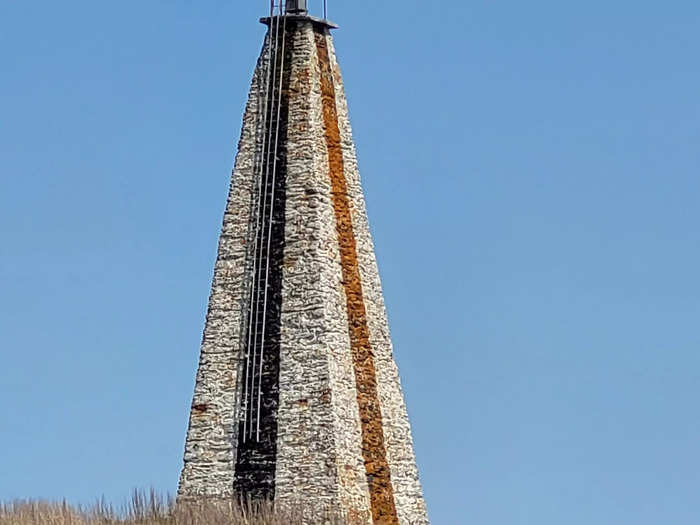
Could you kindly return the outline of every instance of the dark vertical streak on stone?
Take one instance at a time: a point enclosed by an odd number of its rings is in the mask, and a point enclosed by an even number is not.
[[[370,495],[373,523],[384,525],[399,525],[385,446],[377,383],[358,260],[356,242],[353,227],[342,153],[332,69],[329,58],[325,32],[316,31],[315,38],[321,73],[322,106],[325,135],[328,151],[332,200],[335,213],[344,287],[346,295],[349,330],[355,375],[362,434],[362,449]]]
[[[266,265],[269,257],[269,274],[267,280],[267,308],[265,318],[265,338],[262,348],[264,355],[261,380],[260,439],[256,440],[258,382],[260,378],[258,362],[249,375],[244,365],[242,384],[254,384],[254,389],[248,389],[247,398],[240,397],[241,414],[253,407],[252,415],[253,437],[244,436],[244,424],[242,418],[239,422],[234,488],[237,494],[243,498],[260,499],[274,499],[277,450],[281,325],[282,279],[282,265],[285,241],[285,231],[288,109],[291,56],[291,46],[286,44],[281,86],[282,97],[279,106],[279,134],[276,138],[279,93],[276,89],[268,98],[267,115],[273,115],[264,131],[266,139],[272,126],[271,151],[277,138],[277,149],[262,159],[263,185],[265,170],[269,169],[267,195],[272,191],[272,177],[275,155],[277,159],[274,176],[274,205],[270,211],[269,196],[266,213],[260,215],[254,252],[260,251],[262,264],[254,280],[253,297],[253,330],[255,330],[255,309],[258,309],[258,335],[262,329],[262,315],[265,298],[265,279]],[[245,353],[255,350],[258,356],[262,352],[259,338]],[[293,26],[287,26],[287,44],[293,33]],[[270,220],[272,223],[269,254],[267,249]],[[279,81],[281,63],[273,73]],[[246,345],[248,340],[248,325],[246,325]]]

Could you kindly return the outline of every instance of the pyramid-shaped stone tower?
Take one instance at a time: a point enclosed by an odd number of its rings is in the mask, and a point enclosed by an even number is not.
[[[417,471],[409,422],[394,359],[375,256],[366,213],[342,81],[330,32],[335,25],[307,14],[304,1],[291,0],[262,20],[269,28],[253,79],[220,238],[178,493],[178,499],[252,497],[341,510],[351,524],[428,524],[428,520]]]

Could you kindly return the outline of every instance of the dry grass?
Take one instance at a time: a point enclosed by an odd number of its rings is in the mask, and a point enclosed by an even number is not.
[[[198,503],[176,506],[172,498],[165,498],[152,491],[150,493],[134,492],[130,501],[117,509],[101,500],[89,507],[73,506],[66,503],[53,503],[38,501],[17,501],[0,505],[0,525],[294,525],[298,524],[311,525],[345,525],[346,521],[328,514],[321,516],[312,516],[301,508],[276,511],[271,504],[266,503],[232,504]]]

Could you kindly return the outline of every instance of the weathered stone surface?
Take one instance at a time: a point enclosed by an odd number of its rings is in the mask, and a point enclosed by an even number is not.
[[[374,354],[385,439],[398,515],[401,523],[422,524],[428,523],[427,512],[422,494],[413,448],[412,435],[397,367],[393,358],[393,351],[377,263],[369,226],[350,123],[346,96],[332,38],[327,38],[335,80],[336,104],[349,198],[352,203],[351,209],[366,308],[369,322],[371,344]]]
[[[391,344],[380,281],[365,208],[342,81],[328,27],[308,19],[296,17],[287,21],[284,52],[286,81],[279,99],[284,108],[284,143],[277,152],[284,182],[284,214],[274,215],[283,239],[272,238],[282,250],[279,326],[279,340],[269,348],[279,356],[277,369],[267,369],[266,378],[277,381],[278,404],[269,406],[276,421],[274,460],[273,494],[277,502],[340,509],[352,524],[428,524],[428,519],[418,477],[409,424]],[[240,481],[242,474],[236,444],[240,445],[241,367],[247,351],[245,322],[250,298],[248,273],[254,244],[249,230],[259,182],[259,153],[267,125],[261,117],[268,57],[265,46],[253,80],[220,242],[195,391],[179,493],[180,498],[207,496],[227,498],[242,490],[258,494]]]
[[[243,125],[222,228],[202,343],[191,413],[185,448],[184,465],[181,475],[178,493],[180,498],[207,497],[233,497],[235,451],[237,420],[236,410],[242,317],[241,305],[244,298],[245,270],[252,197],[255,185],[254,176],[261,121],[260,111],[266,56],[263,51],[254,74],[251,91],[243,119]]]

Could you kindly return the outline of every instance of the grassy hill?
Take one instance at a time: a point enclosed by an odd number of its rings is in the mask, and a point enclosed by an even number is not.
[[[119,507],[115,507],[101,500],[89,507],[73,506],[64,502],[58,503],[30,500],[0,504],[0,525],[291,525],[295,524],[316,525],[340,525],[346,522],[329,514],[324,516],[311,516],[301,508],[276,511],[270,503],[254,503],[242,505],[232,503],[189,503],[185,505],[176,506],[172,498],[163,498],[153,491],[148,494],[135,492],[129,502]]]

